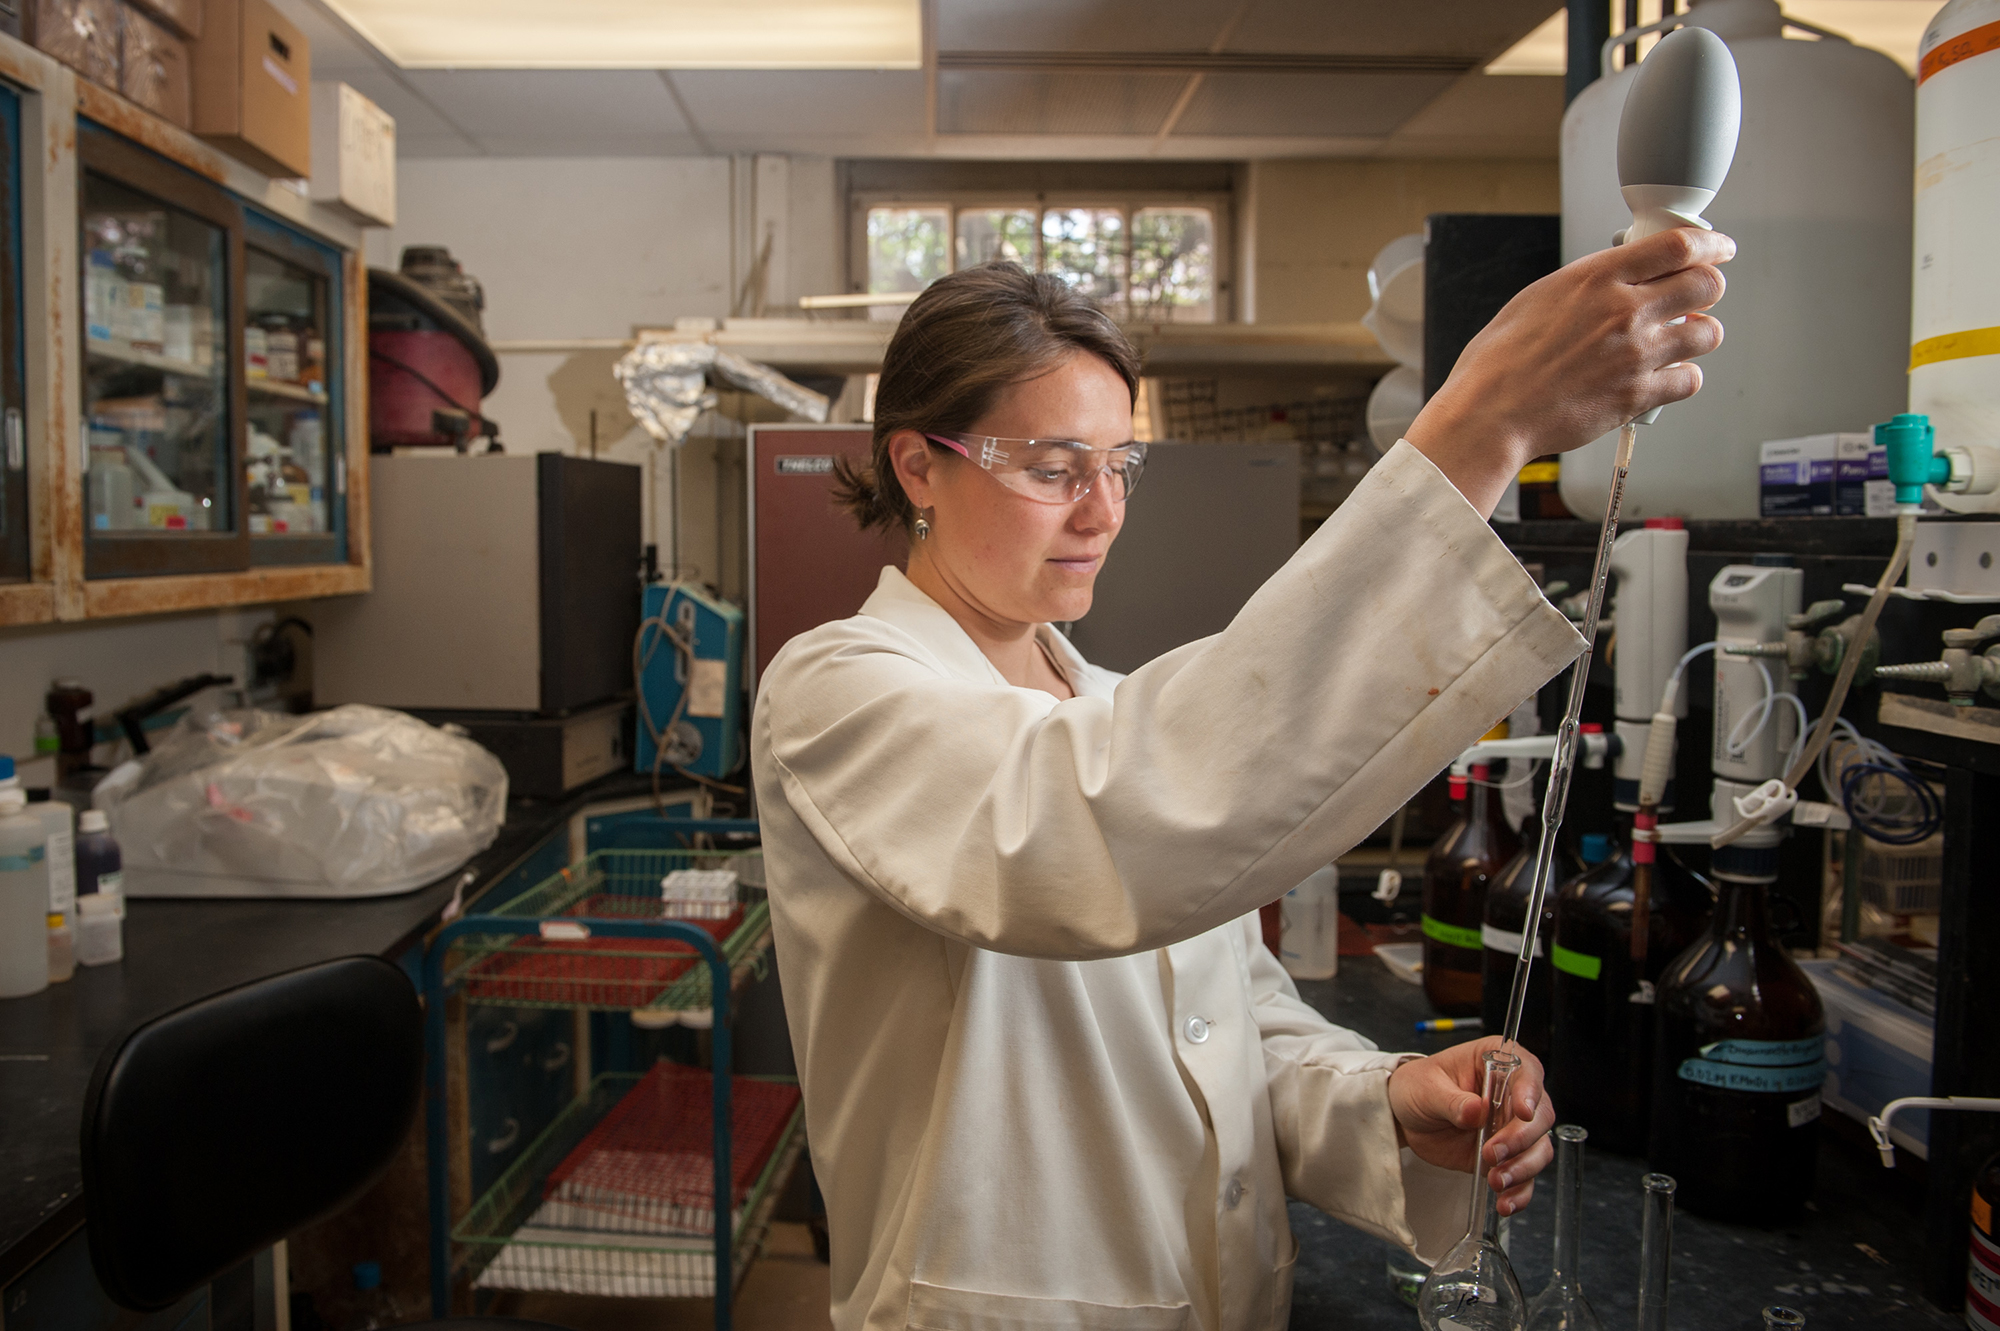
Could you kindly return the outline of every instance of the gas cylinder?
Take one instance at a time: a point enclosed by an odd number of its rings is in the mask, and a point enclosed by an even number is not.
[[[1865,428],[1906,399],[1909,206],[1914,101],[1911,80],[1892,58],[1832,36],[1796,41],[1782,35],[1787,22],[1776,0],[1697,0],[1686,19],[1723,37],[1737,63],[1742,91],[1742,128],[1733,168],[1705,216],[1740,246],[1725,269],[1729,291],[1714,312],[1728,330],[1724,346],[1700,360],[1705,384],[1696,398],[1671,406],[1641,434],[1624,501],[1627,520],[1671,513],[1696,519],[1759,517],[1758,460],[1762,441]],[[1561,145],[1562,253],[1565,263],[1606,247],[1631,220],[1616,178],[1616,140],[1625,99],[1639,71],[1635,65],[1590,84],[1564,114]],[[1572,511],[1593,518],[1605,509],[1615,433],[1561,458],[1561,496]]]
[[[1950,0],[1930,22],[1920,42],[1916,100],[1914,230],[1908,410],[1929,415],[1939,446],[2000,446],[2000,256],[1994,244],[1994,219],[2000,216],[2000,0]],[[2000,510],[2000,494],[1958,495],[1930,491],[1944,507],[1963,512]]]

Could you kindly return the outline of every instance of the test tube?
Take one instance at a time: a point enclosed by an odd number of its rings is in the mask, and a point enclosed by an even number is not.
[[[1640,1282],[1638,1290],[1638,1331],[1665,1331],[1671,1261],[1673,1198],[1677,1185],[1675,1179],[1663,1174],[1649,1173],[1641,1180],[1644,1191]]]

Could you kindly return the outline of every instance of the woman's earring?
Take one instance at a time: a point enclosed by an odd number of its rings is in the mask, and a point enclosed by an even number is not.
[[[915,521],[913,529],[916,537],[920,542],[927,539],[931,531],[931,525],[923,516],[918,516]]]

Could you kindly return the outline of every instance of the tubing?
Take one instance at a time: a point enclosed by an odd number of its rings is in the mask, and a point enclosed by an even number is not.
[[[1898,513],[1898,540],[1894,552],[1863,611],[1853,639],[1857,649],[1845,652],[1829,698],[1809,741],[1792,762],[1783,779],[1784,787],[1795,792],[1804,775],[1813,767],[1829,741],[1864,652],[1859,648],[1867,643],[1892,588],[1907,566],[1916,535],[1917,513],[1909,509]],[[1715,849],[1729,845],[1762,824],[1760,820],[1746,817],[1710,838]]]

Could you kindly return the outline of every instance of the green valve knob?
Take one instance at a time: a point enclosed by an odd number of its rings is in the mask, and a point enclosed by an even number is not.
[[[1895,502],[1900,505],[1922,503],[1924,485],[1944,485],[1950,478],[1950,461],[1934,453],[1934,430],[1925,414],[1900,413],[1890,421],[1874,426],[1874,441],[1886,448],[1889,477],[1895,487]]]

